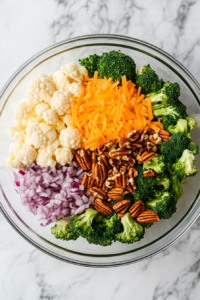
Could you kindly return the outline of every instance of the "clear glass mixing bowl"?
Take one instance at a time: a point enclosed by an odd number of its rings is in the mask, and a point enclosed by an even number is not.
[[[139,242],[130,245],[122,244],[117,242],[108,247],[103,247],[89,244],[81,238],[76,241],[70,241],[66,242],[55,239],[51,234],[50,225],[44,228],[39,225],[39,223],[33,215],[29,213],[21,206],[19,197],[14,190],[14,187],[10,175],[11,170],[6,168],[6,159],[11,141],[6,133],[7,127],[12,124],[13,116],[13,109],[16,103],[21,99],[25,97],[27,87],[34,77],[40,73],[48,74],[57,71],[62,65],[72,62],[78,62],[79,59],[95,53],[100,54],[107,51],[114,50],[120,50],[134,59],[138,68],[143,65],[149,64],[158,74],[164,81],[178,82],[181,89],[181,101],[187,105],[188,112],[196,121],[197,126],[192,132],[192,140],[200,146],[200,136],[199,132],[200,120],[200,107],[199,103],[200,93],[200,87],[198,83],[185,67],[164,51],[154,46],[142,41],[127,37],[112,35],[92,35],[75,38],[61,42],[49,47],[32,57],[18,69],[8,81],[1,92],[0,97],[0,181],[0,206],[3,214],[17,232],[34,246],[46,253],[61,260],[72,263],[85,266],[96,266],[100,267],[117,266],[139,261],[155,254],[167,247],[175,241],[191,226],[198,216],[200,211],[199,188],[200,176],[200,172],[193,178],[188,178],[187,182],[184,186],[184,194],[177,204],[177,212],[168,220],[164,220],[160,221],[147,230],[144,238]],[[197,158],[196,166],[200,171],[200,159]]]

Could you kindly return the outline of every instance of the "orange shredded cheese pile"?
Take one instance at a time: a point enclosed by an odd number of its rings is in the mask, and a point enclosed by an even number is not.
[[[150,97],[145,99],[143,94],[141,94],[141,88],[136,89],[136,85],[130,81],[126,81],[126,77],[122,76],[122,86],[119,86],[119,82],[112,83],[112,79],[110,78],[98,79],[98,72],[96,71],[93,78],[85,77],[83,82],[84,92],[77,98],[73,96],[72,115],[72,126],[78,129],[86,141],[82,144],[84,148],[94,150],[102,145],[107,141],[121,137],[125,137],[134,130],[142,131],[152,129],[158,132],[162,128],[162,124],[159,122],[152,122],[153,116]]]

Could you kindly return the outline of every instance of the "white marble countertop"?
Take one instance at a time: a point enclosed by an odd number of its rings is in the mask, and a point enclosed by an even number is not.
[[[5,1],[1,0],[0,5],[0,33],[1,37],[0,50],[0,88],[18,67],[31,56],[49,45],[67,38],[86,34],[103,33],[111,33],[129,36],[144,40],[157,46],[170,53],[187,67],[200,82],[199,54],[200,48],[199,30],[200,26],[200,0],[181,0],[171,1],[151,0],[147,1],[131,0],[29,0],[13,0]],[[22,239],[0,214],[0,300],[35,300],[39,299],[58,300],[65,299],[69,300],[84,299],[93,300],[110,299],[165,300],[200,300],[200,254],[199,250],[200,240],[200,220],[196,221],[189,231],[172,246],[159,254],[151,258],[136,264],[117,268],[103,269],[83,268],[61,262],[44,254]]]

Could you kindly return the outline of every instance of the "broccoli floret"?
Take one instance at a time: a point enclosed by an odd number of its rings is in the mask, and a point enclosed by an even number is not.
[[[117,240],[123,243],[127,243],[129,244],[140,240],[144,235],[144,227],[141,225],[131,217],[131,215],[128,211],[121,219],[122,224],[124,229],[122,233],[120,233],[116,234],[116,240]]]
[[[141,92],[145,94],[153,92],[156,92],[161,89],[162,85],[162,80],[159,79],[158,76],[155,71],[151,68],[149,64],[148,65],[140,67],[137,71],[136,82],[137,86],[140,87],[141,87]]]
[[[184,150],[182,155],[176,162],[173,166],[173,169],[175,173],[179,178],[181,180],[187,177],[196,175],[197,171],[195,165],[194,167],[195,158],[191,151],[190,152],[187,148],[186,150]]]
[[[184,193],[182,188],[181,183],[178,177],[176,176],[178,175],[173,174],[171,177],[171,187],[172,187],[170,192],[172,193],[170,194],[173,194],[176,200],[177,201],[183,194]]]
[[[175,116],[169,115],[165,116],[162,116],[161,118],[161,122],[163,126],[164,129],[168,131],[169,126],[175,126],[177,123],[177,119],[175,118],[173,117]],[[158,118],[160,117],[156,118],[154,119],[156,120],[160,119]]]
[[[94,234],[95,233],[93,228],[92,227],[92,223],[95,217],[98,213],[99,212],[91,208],[88,208],[83,214],[79,215],[73,215],[70,219],[70,223],[73,231],[77,232],[77,233],[83,237],[87,238],[89,236]]]
[[[181,157],[182,154],[185,149],[187,149],[190,142],[190,140],[184,133],[180,132],[173,134],[169,140],[165,142],[160,145],[160,153],[165,156],[165,159],[169,162],[175,162],[176,159]]]
[[[157,109],[162,108],[168,106],[168,102],[170,98],[171,99],[177,100],[180,95],[180,88],[178,84],[176,83],[174,83],[166,82],[163,86],[162,90],[161,88],[156,94],[155,92],[153,93],[147,94],[146,97],[150,97],[153,105],[153,109]],[[160,102],[160,104],[157,103]]]
[[[165,103],[166,106],[163,107],[158,109],[156,107],[156,110],[154,105],[153,110],[153,112],[156,117],[160,117],[170,115],[174,118],[177,123],[180,118],[185,119],[186,119],[187,115],[186,111],[186,107],[182,102],[177,99],[175,100],[171,98],[169,98]]]
[[[172,214],[176,212],[176,202],[175,198],[171,193],[164,191],[159,191],[155,192],[155,198],[149,198],[146,202],[145,204],[146,208],[151,210],[158,214],[161,219],[169,219],[172,215]]]
[[[156,180],[156,185],[162,187],[165,191],[169,191],[171,187],[171,182],[168,176],[166,175],[167,174],[163,175],[163,177],[157,177]]]
[[[88,71],[88,73],[89,77],[93,77],[94,76],[94,72],[98,70],[98,64],[100,57],[101,56],[99,56],[95,54],[93,55],[88,55],[90,56],[82,59],[79,59],[79,62],[81,66],[85,66],[85,67]]]
[[[153,170],[157,173],[162,173],[166,170],[166,166],[165,159],[163,155],[158,155],[156,156],[151,160],[144,164],[143,165],[143,170],[151,170],[149,169]]]
[[[144,229],[146,229],[150,228],[153,224],[154,223],[150,223],[138,222]]]
[[[189,117],[188,115],[186,119],[187,121],[190,132],[191,131],[194,129],[195,125],[195,120],[194,119]]]
[[[190,133],[189,133],[187,120],[183,119],[179,119],[176,125],[174,126],[172,125],[168,127],[168,131],[173,134],[178,132],[182,132],[185,133],[186,136],[190,138]]]
[[[136,189],[134,194],[133,194],[136,201],[139,200],[143,200],[148,197],[151,196],[153,190],[156,184],[156,176],[150,177],[144,177],[142,165],[137,164],[133,167],[136,168],[138,172],[138,176],[136,178],[135,176]]]
[[[194,155],[200,154],[199,153],[199,146],[195,144],[195,143],[191,141],[189,145],[188,146],[188,150],[190,150],[190,152]]]
[[[135,81],[136,71],[136,65],[134,61],[130,56],[126,55],[120,51],[109,51],[111,52],[103,53],[99,60],[98,67],[99,76],[102,78],[106,77],[107,78],[112,78],[113,82],[117,81],[118,80],[121,84],[121,77],[125,75],[127,80],[131,80],[133,82]]]
[[[61,219],[56,222],[56,224],[51,229],[52,234],[58,239],[65,240],[76,240],[79,236],[79,234],[77,232],[73,231],[71,225],[70,226],[70,221],[65,219]]]

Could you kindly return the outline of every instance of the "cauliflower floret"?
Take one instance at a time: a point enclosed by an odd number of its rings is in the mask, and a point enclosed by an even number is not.
[[[41,124],[36,122],[29,124],[26,128],[27,137],[25,141],[26,144],[28,145],[32,145],[37,149],[41,148],[46,146],[47,142],[47,137],[43,132],[40,127]]]
[[[66,75],[70,82],[70,83],[75,82],[82,82],[83,78],[83,70],[78,68],[80,67],[75,63],[68,63],[68,64],[61,67],[62,73],[63,71],[64,75]]]
[[[46,111],[43,114],[43,118],[47,124],[52,125],[56,125],[58,121],[58,116],[57,112],[53,109],[50,109]]]
[[[40,123],[40,122],[44,122],[43,117],[44,116],[39,115],[41,116],[38,116],[34,118],[30,119],[32,118],[28,119],[28,124],[26,125],[31,124],[35,122]]]
[[[10,157],[8,157],[6,161],[7,163],[7,167],[10,168],[19,169],[23,169],[24,165],[19,161],[17,159],[13,159]]]
[[[62,130],[59,137],[62,146],[67,148],[70,147],[72,149],[77,149],[81,146],[82,138],[82,137],[78,130],[70,126],[65,129]]]
[[[56,90],[61,90],[59,89],[67,90],[69,88],[70,84],[70,82],[66,75],[64,75],[62,71],[58,71],[56,72],[52,75],[51,76],[51,77],[54,82],[56,86]]]
[[[53,155],[56,149],[60,146],[60,142],[59,139],[56,139],[52,144],[46,147],[47,151],[48,154]]]
[[[24,144],[20,142],[18,142],[10,144],[9,153],[9,157],[7,159],[7,164],[8,168],[12,168],[21,169],[24,167],[22,162],[19,161],[17,156],[20,151],[22,148]]]
[[[44,74],[39,74],[33,81],[29,87],[28,88],[27,93],[27,97],[33,101],[33,103],[38,104],[38,102],[43,102],[50,103],[50,100],[52,96],[55,91],[55,86],[54,82],[50,79],[50,77]]]
[[[54,167],[56,165],[56,161],[52,158],[52,155],[47,152],[47,148],[42,148],[44,149],[40,149],[39,148],[37,157],[36,161],[39,166],[44,167]]]
[[[23,99],[17,103],[14,110],[14,115],[15,119],[19,119],[19,120],[23,119],[27,119],[34,108],[34,106],[32,102],[32,101],[24,99]]]
[[[88,70],[83,66],[78,66],[80,74],[82,74],[84,76],[88,76]]]
[[[25,165],[28,165],[32,163],[36,160],[37,154],[37,152],[35,148],[31,146],[24,144],[23,143],[23,147],[21,149],[18,153],[16,157],[18,161],[19,161]]]
[[[68,115],[66,115],[62,117],[62,121],[64,122],[66,126],[72,126],[72,116],[67,114]]]
[[[58,120],[58,122],[56,124],[56,130],[60,133],[62,129],[65,129],[66,128],[64,122],[60,120]]]
[[[72,159],[73,159],[73,155],[71,149],[69,148],[57,148],[55,152],[55,155],[57,162],[61,164],[61,165],[65,165],[71,163]]]
[[[49,145],[53,143],[57,137],[57,133],[56,130],[51,128],[51,127],[44,123],[40,123],[39,125],[44,135],[47,139],[47,145]]]
[[[46,103],[43,102],[43,103],[38,104],[35,108],[35,113],[36,111],[37,116],[41,115],[51,107]]]
[[[8,136],[12,139],[15,140],[21,141],[21,142],[25,141],[26,137],[26,135],[23,128],[20,126],[11,126],[13,127],[9,127],[7,131]]]
[[[72,93],[71,94],[75,95],[75,97],[79,97],[84,90],[84,88],[81,83],[79,83],[73,82],[70,86],[68,90]]]
[[[51,107],[55,109],[58,114],[58,115],[62,115],[68,113],[70,113],[72,100],[71,96],[69,91],[65,91],[62,90],[54,92],[53,96],[51,100]]]

